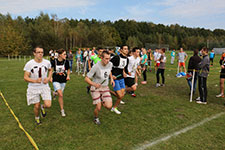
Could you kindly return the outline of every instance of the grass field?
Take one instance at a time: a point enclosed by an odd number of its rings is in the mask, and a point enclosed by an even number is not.
[[[216,98],[215,95],[219,93],[219,74],[220,68],[218,62],[220,56],[216,56],[215,65],[210,68],[210,75],[208,78],[208,105],[202,105],[189,102],[189,89],[185,78],[175,78],[177,65],[170,65],[170,58],[168,53],[166,69],[165,73],[166,79],[166,87],[155,88],[156,78],[153,72],[148,72],[148,85],[139,85],[137,91],[137,97],[133,98],[128,95],[125,96],[124,100],[127,104],[119,106],[119,110],[123,111],[121,115],[117,115],[103,108],[100,114],[100,119],[102,124],[98,126],[93,123],[93,111],[94,107],[92,104],[91,96],[86,93],[86,84],[83,77],[79,76],[74,73],[71,75],[71,79],[67,84],[64,95],[64,105],[67,117],[61,118],[57,99],[52,101],[52,107],[47,110],[47,116],[42,119],[42,125],[38,126],[34,123],[33,106],[27,106],[26,99],[26,92],[27,84],[23,79],[23,71],[25,61],[0,59],[0,89],[11,107],[21,122],[23,126],[31,135],[37,144],[40,150],[72,150],[76,149],[83,150],[129,150],[138,148],[145,144],[171,134],[184,128],[200,122],[206,118],[213,116],[224,111],[224,106],[225,100],[221,98]],[[225,114],[191,130],[147,148],[154,150],[225,150]],[[29,150],[34,149],[22,130],[20,130],[16,121],[12,116],[0,97],[0,150]],[[113,97],[114,102],[117,98]]]

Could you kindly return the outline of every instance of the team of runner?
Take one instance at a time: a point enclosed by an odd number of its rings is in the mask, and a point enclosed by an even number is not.
[[[94,113],[94,124],[101,124],[98,115],[101,108],[103,106],[108,109],[117,114],[122,114],[118,109],[119,104],[126,104],[122,100],[126,92],[132,95],[130,96],[136,97],[135,92],[137,88],[137,84],[138,76],[140,76],[140,69],[142,70],[144,81],[140,82],[143,84],[147,84],[146,72],[148,69],[148,64],[153,64],[150,62],[154,61],[157,81],[156,87],[165,86],[165,75],[164,77],[166,57],[165,54],[165,49],[156,49],[153,56],[150,50],[146,51],[145,49],[140,50],[140,49],[136,47],[129,51],[128,46],[122,46],[117,55],[116,55],[110,50],[108,51],[101,48],[100,47],[96,55],[96,49],[94,48],[90,51],[84,51],[85,57],[83,72],[89,72],[86,74],[85,81],[90,85],[87,87],[88,93],[90,92],[95,106]],[[50,61],[43,58],[44,48],[36,47],[33,52],[35,58],[26,63],[24,70],[24,79],[28,82],[27,97],[27,105],[34,104],[34,110],[35,120],[37,124],[41,123],[39,115],[39,109],[43,117],[47,116],[45,108],[51,107],[51,91],[48,82],[51,81],[54,88],[53,97],[58,96],[58,99],[60,108],[61,116],[65,118],[66,114],[63,105],[63,93],[67,81],[70,80],[70,75],[73,63],[71,57],[73,57],[71,51],[68,56],[68,61],[66,58],[66,51],[61,49],[57,51],[57,56],[50,54],[52,56]],[[205,104],[207,95],[206,81],[208,74],[209,59],[206,50],[203,48],[203,59],[200,64],[200,70],[203,70],[200,74],[199,81],[200,103]],[[180,69],[183,67],[185,72],[185,62],[188,56],[185,52],[181,49],[177,56]],[[79,50],[76,56],[79,66],[82,59],[81,50]],[[115,95],[117,99],[114,105],[113,104],[111,94]],[[109,80],[110,78],[110,84],[113,88],[113,92],[109,89]],[[45,103],[40,105],[40,95]],[[162,80],[162,84],[158,83],[160,79],[159,74],[161,74]],[[221,94],[216,97],[223,97],[225,93],[221,92]],[[221,64],[225,59],[222,55]],[[220,82],[224,82],[223,77]],[[221,68],[223,72],[225,68]],[[82,67],[78,66],[76,67],[80,68]]]

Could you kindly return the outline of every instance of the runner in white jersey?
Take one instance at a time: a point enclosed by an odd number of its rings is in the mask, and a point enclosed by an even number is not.
[[[37,47],[36,47],[33,52],[34,56],[34,59],[33,59],[26,63],[26,64],[24,68],[24,80],[28,82],[27,97],[27,105],[34,104],[34,109],[35,121],[38,125],[39,124],[41,123],[39,115],[39,111],[41,107],[41,113],[44,118],[46,114],[46,113],[44,108],[48,108],[51,107],[51,92],[50,88],[48,84],[52,75],[51,66],[50,61],[43,59],[43,48]],[[41,105],[40,106],[40,96],[41,96],[45,104]]]
[[[112,69],[112,63],[108,61],[110,61],[110,56],[109,52],[105,51],[103,51],[101,57],[101,61],[97,62],[91,69],[87,74],[86,78],[85,76],[85,80],[90,86],[91,84],[91,95],[93,100],[93,104],[96,105],[94,112],[94,123],[99,125],[100,123],[100,121],[98,117],[98,114],[101,109],[101,108],[102,103],[104,107],[108,109],[111,109],[112,107],[112,100],[109,87],[108,88],[109,76],[111,80],[111,84],[114,86],[115,85],[114,80],[113,80],[111,71]],[[91,79],[92,77],[92,81]]]
[[[137,87],[135,83],[135,78],[137,74],[136,75],[137,69],[138,65],[139,67],[140,61],[140,57],[138,57],[139,55],[140,50],[136,47],[132,49],[132,56],[128,57],[129,61],[128,66],[128,72],[130,72],[130,76],[128,73],[127,76],[125,79],[125,84],[127,87],[126,86],[126,91],[131,93],[131,96],[136,97],[136,93],[135,95],[134,90],[135,92]]]

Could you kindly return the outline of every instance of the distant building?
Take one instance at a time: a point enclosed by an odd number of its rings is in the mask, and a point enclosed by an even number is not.
[[[213,49],[216,55],[217,54],[223,54],[221,53],[225,52],[225,48],[213,48]]]

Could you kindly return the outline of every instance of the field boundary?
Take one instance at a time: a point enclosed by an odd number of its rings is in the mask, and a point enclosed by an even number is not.
[[[144,149],[149,148],[155,145],[160,143],[161,142],[169,140],[171,138],[186,132],[202,125],[214,119],[218,118],[223,115],[225,114],[225,112],[220,112],[222,113],[219,113],[213,116],[206,118],[200,122],[194,124],[184,128],[180,130],[170,134],[169,135],[157,138],[151,141],[145,142],[145,143],[134,148],[134,150],[146,150]]]
[[[36,150],[40,150],[39,149],[36,143],[26,130],[25,130],[17,117],[7,102],[1,91],[0,90],[0,95],[5,103],[5,104],[8,108],[11,113],[17,122],[20,129],[24,132],[31,143]]]

